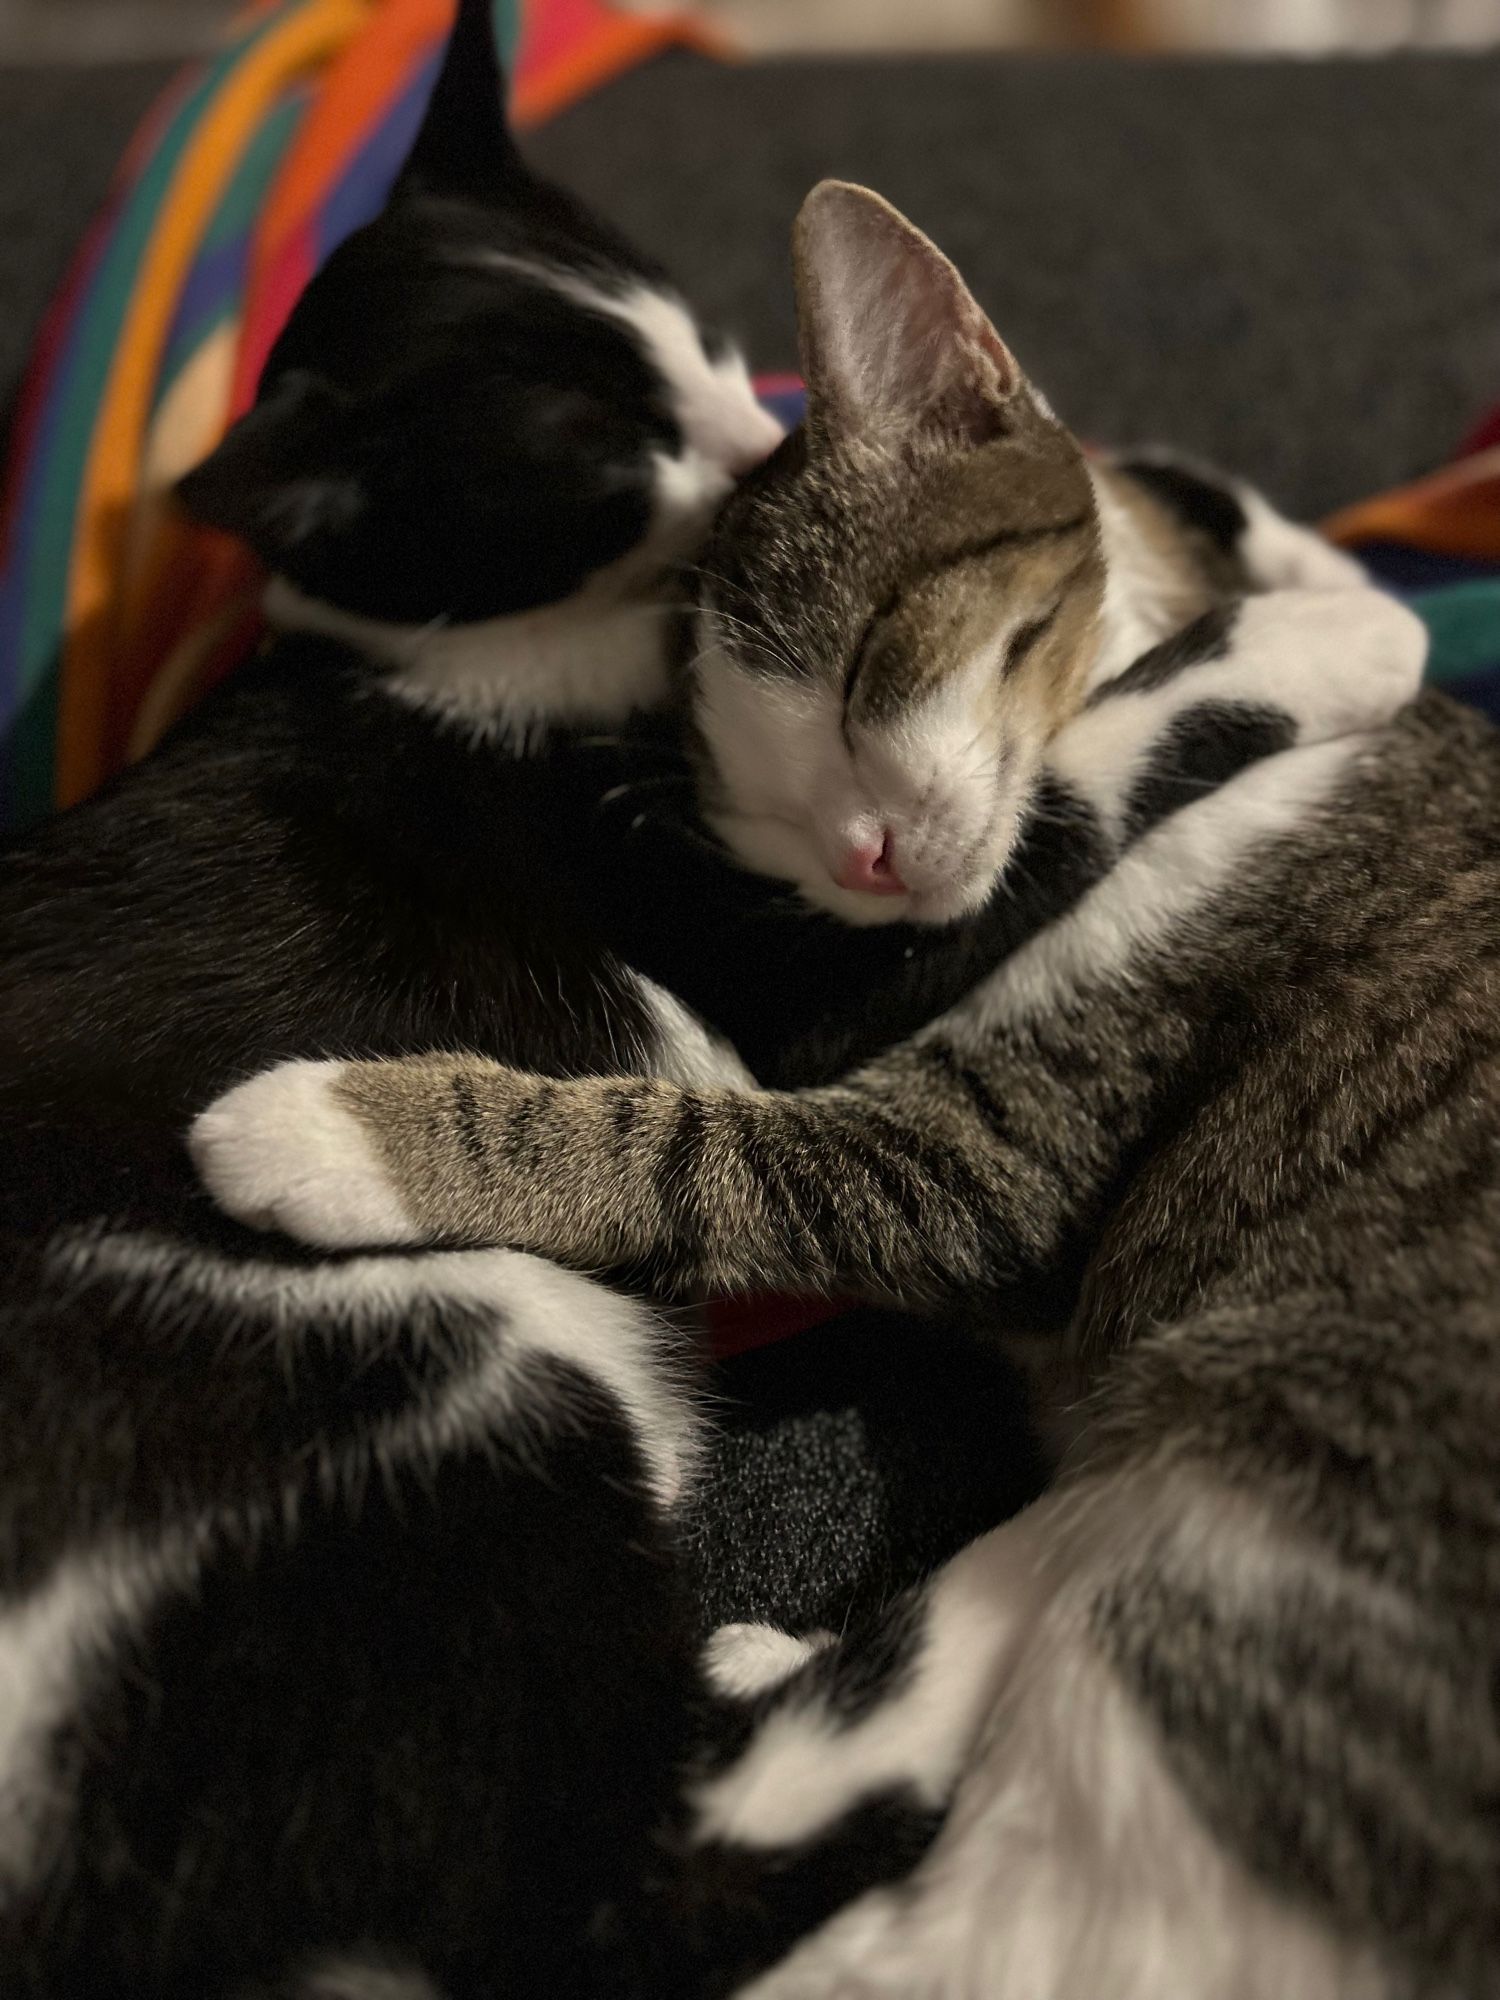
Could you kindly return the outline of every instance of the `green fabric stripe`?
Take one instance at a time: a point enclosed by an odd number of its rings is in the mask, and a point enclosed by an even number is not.
[[[513,64],[520,37],[522,0],[494,0],[494,13],[497,42],[504,62],[508,67]]]
[[[1500,578],[1487,578],[1449,586],[1414,597],[1413,606],[1427,625],[1433,639],[1428,678],[1437,682],[1463,678],[1500,664]]]

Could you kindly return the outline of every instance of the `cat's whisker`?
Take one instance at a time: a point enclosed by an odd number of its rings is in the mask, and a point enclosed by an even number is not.
[[[686,773],[665,773],[627,781],[613,787],[601,795],[598,803],[601,808],[638,792],[666,789],[693,789],[693,779]]]

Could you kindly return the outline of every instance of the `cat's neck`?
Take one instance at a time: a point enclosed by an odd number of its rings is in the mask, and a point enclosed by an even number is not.
[[[264,596],[266,616],[278,630],[308,632],[338,640],[382,667],[378,685],[385,693],[519,752],[538,746],[553,727],[593,723],[616,724],[635,712],[661,704],[667,693],[666,649],[672,606],[654,597],[585,590],[559,604],[472,624],[405,626],[360,616],[307,596],[284,578],[275,578]]]
[[[1099,620],[1100,646],[1089,680],[1092,687],[1111,680],[1137,657],[1181,629],[1208,606],[1214,596],[1184,546],[1165,533],[1160,518],[1133,504],[1132,489],[1105,465],[1093,464],[1089,467],[1097,505],[1106,576],[1105,592]]]

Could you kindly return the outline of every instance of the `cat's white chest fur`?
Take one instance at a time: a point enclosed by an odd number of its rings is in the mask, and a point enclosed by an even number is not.
[[[623,721],[632,712],[659,704],[667,693],[665,646],[669,607],[649,599],[604,602],[587,591],[559,605],[469,625],[408,627],[365,618],[310,599],[283,578],[267,587],[266,615],[279,629],[309,631],[347,644],[385,667],[379,684],[389,695],[463,725],[511,750],[525,750],[556,724]]]

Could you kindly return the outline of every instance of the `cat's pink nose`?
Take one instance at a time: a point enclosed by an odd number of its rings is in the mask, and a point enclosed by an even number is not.
[[[887,832],[879,838],[851,846],[846,852],[836,877],[839,887],[856,892],[889,895],[906,894],[906,886],[899,873],[894,860],[892,836]]]

